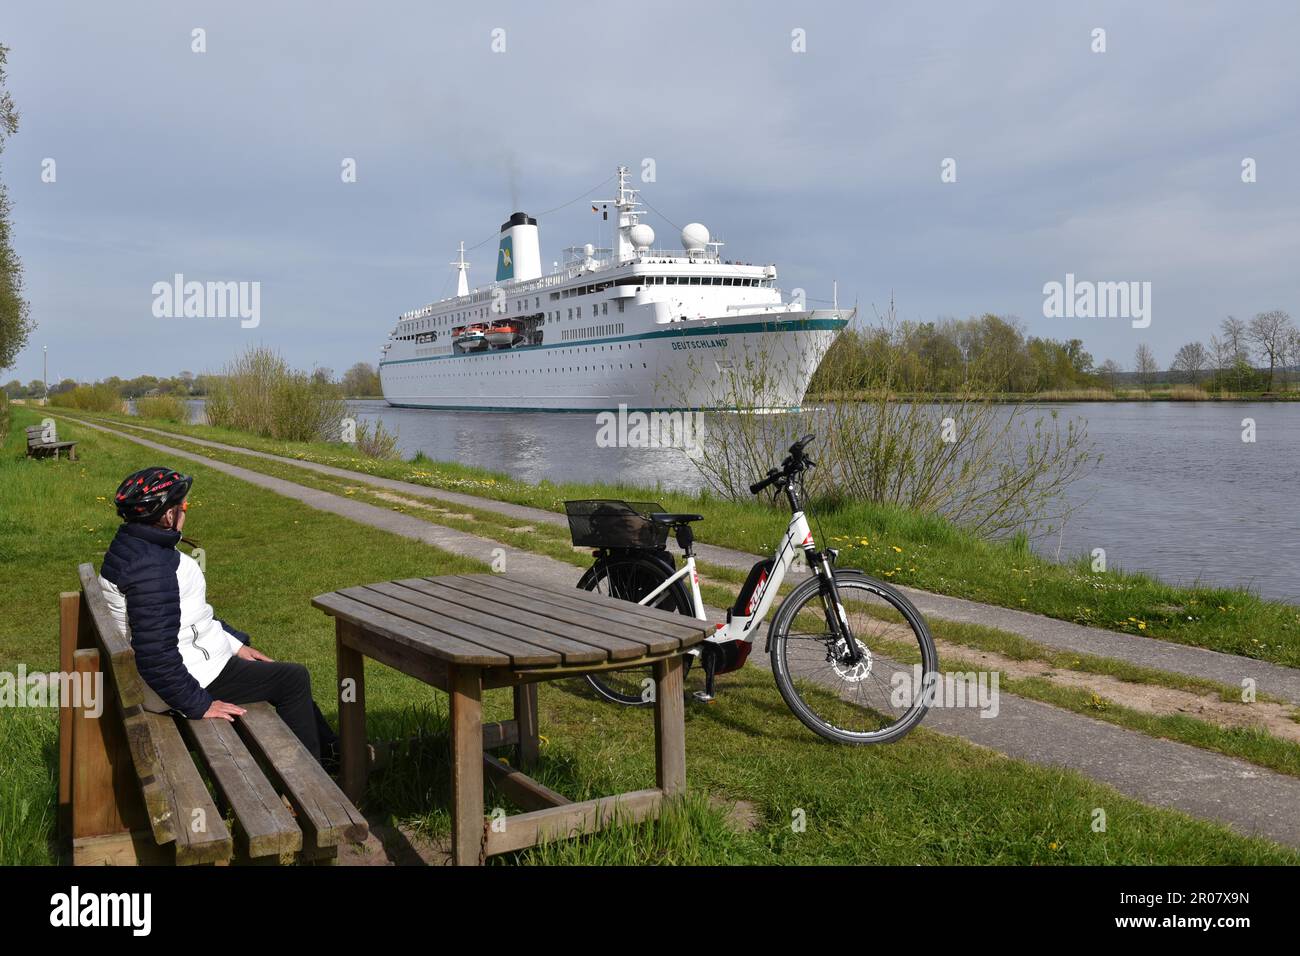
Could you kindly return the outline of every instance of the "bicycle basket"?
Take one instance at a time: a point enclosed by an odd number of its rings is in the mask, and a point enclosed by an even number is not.
[[[605,499],[565,501],[573,544],[577,547],[663,549],[666,543],[669,529],[651,520],[648,515],[665,511],[661,504]]]

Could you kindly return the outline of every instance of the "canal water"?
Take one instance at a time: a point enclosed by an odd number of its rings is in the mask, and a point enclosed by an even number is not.
[[[1300,406],[1286,403],[1154,403],[1047,404],[1035,408],[1086,421],[1089,439],[1103,458],[1088,476],[1071,486],[1068,497],[1074,512],[1062,531],[1035,541],[1041,553],[1072,557],[1104,548],[1108,565],[1150,572],[1170,582],[1248,585],[1265,597],[1300,602]],[[703,481],[688,457],[671,448],[599,447],[596,417],[590,414],[457,412],[390,408],[381,401],[352,402],[358,420],[378,420],[397,433],[404,457],[422,451],[434,460],[454,460],[510,474],[524,481],[569,480],[621,481],[648,487],[694,489]],[[1243,441],[1246,419],[1254,422],[1254,441]]]

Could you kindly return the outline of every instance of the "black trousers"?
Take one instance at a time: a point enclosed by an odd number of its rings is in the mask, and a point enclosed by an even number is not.
[[[273,705],[280,717],[319,762],[323,747],[337,742],[337,736],[328,724],[312,698],[309,672],[303,664],[279,661],[270,662],[231,657],[217,677],[205,688],[213,699],[233,704],[245,704],[264,701]]]

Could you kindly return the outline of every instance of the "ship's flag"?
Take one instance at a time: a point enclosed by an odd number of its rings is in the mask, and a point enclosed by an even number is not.
[[[591,208],[593,213],[598,212],[599,210],[597,206],[598,205],[593,204]]]
[[[602,216],[603,220],[608,220],[608,209],[607,204],[603,206],[603,210],[593,203],[592,208],[593,213],[598,211],[602,211]]]

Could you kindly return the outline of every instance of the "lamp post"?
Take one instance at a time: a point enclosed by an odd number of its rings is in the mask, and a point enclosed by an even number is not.
[[[48,345],[43,346],[43,405],[48,405]]]

